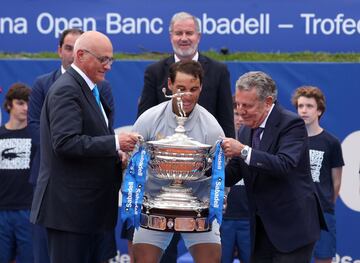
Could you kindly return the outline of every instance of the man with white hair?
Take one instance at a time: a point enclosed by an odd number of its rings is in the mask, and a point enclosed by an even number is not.
[[[106,72],[110,70],[113,59],[113,47],[108,37],[101,33],[94,31],[89,31],[84,33],[76,40],[74,48],[74,62],[68,70],[58,78],[49,91],[45,100],[41,115],[40,125],[41,143],[41,160],[39,176],[32,206],[31,221],[47,227],[50,259],[52,263],[98,263],[102,261],[102,240],[107,232],[114,229],[117,221],[118,201],[118,193],[121,182],[121,160],[118,153],[120,149],[124,151],[131,151],[138,139],[137,135],[132,133],[128,134],[115,135],[112,126],[111,109],[104,98],[98,91],[97,84],[104,80]]]

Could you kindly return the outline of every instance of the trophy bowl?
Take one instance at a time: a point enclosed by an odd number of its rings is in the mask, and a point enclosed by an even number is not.
[[[210,145],[202,144],[182,134],[174,134],[174,135],[158,141],[150,141],[146,143],[150,156],[150,160],[149,164],[152,174],[159,179],[167,179],[189,181],[193,181],[198,180],[204,176],[205,171],[209,169],[212,161],[210,151],[212,146]]]

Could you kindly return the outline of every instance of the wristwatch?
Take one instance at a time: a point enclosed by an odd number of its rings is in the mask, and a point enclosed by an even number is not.
[[[249,146],[245,145],[241,151],[240,154],[241,158],[245,160],[247,157],[249,153]]]

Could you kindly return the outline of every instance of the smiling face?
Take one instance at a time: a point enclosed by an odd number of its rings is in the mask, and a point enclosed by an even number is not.
[[[242,90],[236,89],[236,95],[237,111],[242,119],[242,123],[247,126],[251,128],[255,128],[259,127],[262,122],[264,121],[270,110],[273,103],[273,98],[270,96],[266,97],[264,101],[259,100],[257,92],[255,88],[248,90]]]
[[[300,96],[297,101],[297,110],[298,114],[304,121],[307,126],[310,126],[314,124],[318,124],[319,122],[319,117],[320,117],[322,113],[318,108],[315,98],[309,98],[304,96]]]
[[[200,33],[196,31],[195,21],[191,18],[186,19],[177,21],[173,25],[172,30],[170,34],[170,37],[173,49],[175,53],[181,60],[186,59],[190,59],[194,56],[197,51],[200,38]]]
[[[183,108],[187,117],[192,112],[194,108],[198,101],[200,95],[201,89],[200,79],[188,74],[181,72],[177,72],[175,78],[174,82],[173,84],[169,78],[168,84],[169,88],[174,95],[179,89],[181,93],[182,92],[186,92],[187,94],[182,96]],[[173,98],[173,110],[178,116],[179,114],[177,107],[176,98]]]

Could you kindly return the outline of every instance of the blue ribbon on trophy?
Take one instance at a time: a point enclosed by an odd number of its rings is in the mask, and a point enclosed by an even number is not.
[[[212,177],[211,181],[210,200],[209,214],[208,218],[210,225],[215,218],[220,225],[222,221],[222,214],[224,198],[224,194],[225,182],[224,184],[225,176],[225,159],[224,155],[223,150],[221,146],[222,141],[218,141],[215,147],[216,147],[214,157],[212,164]]]
[[[122,193],[122,197],[121,218],[122,222],[128,221],[127,226],[129,228],[133,226],[137,229],[140,225],[140,217],[145,185],[146,181],[147,168],[149,160],[149,156],[147,152],[143,146],[139,146],[138,150],[133,154],[129,162],[129,164],[126,170],[124,180],[121,191]]]

